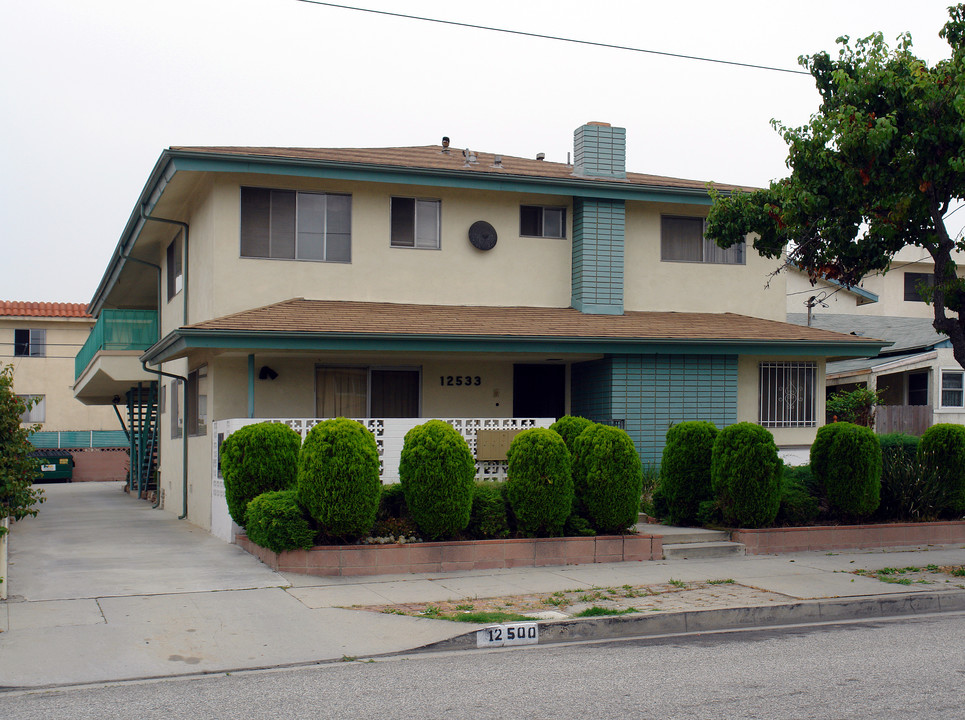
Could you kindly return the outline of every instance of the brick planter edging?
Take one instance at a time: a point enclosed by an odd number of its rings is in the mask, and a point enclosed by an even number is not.
[[[523,567],[536,567],[629,561],[658,560],[663,558],[662,537],[642,535],[488,540],[380,545],[318,546],[308,549],[276,553],[256,545],[244,535],[237,535],[235,543],[276,571],[323,576],[349,576],[395,574]]]
[[[731,534],[732,541],[744,544],[747,555],[828,550],[873,549],[908,546],[965,543],[965,520],[922,523],[902,523],[751,529],[734,530]]]

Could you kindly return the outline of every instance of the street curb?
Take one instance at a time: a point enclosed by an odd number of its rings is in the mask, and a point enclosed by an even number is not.
[[[965,592],[957,590],[901,593],[887,595],[808,600],[788,604],[655,613],[539,622],[539,645],[571,642],[669,635],[754,628],[758,627],[873,619],[932,613],[965,611]],[[432,652],[476,649],[476,630],[452,638],[416,648],[407,652]]]

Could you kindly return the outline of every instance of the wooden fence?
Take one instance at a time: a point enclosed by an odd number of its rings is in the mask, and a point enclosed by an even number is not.
[[[933,412],[931,407],[926,405],[918,406],[878,405],[875,412],[875,421],[874,428],[877,434],[900,433],[919,436],[933,424]]]

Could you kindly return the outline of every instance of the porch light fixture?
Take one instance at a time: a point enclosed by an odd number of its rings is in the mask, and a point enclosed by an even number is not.
[[[276,379],[278,377],[278,373],[268,366],[262,366],[259,372],[259,379],[263,380],[267,379],[272,380]]]

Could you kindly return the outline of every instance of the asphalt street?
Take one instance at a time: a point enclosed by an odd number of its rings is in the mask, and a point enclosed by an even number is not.
[[[880,621],[701,634],[674,637],[400,657],[369,662],[343,662],[308,668],[212,675],[207,677],[0,695],[0,714],[6,717],[35,720],[165,717],[169,719],[310,717],[317,718],[377,718],[381,720],[526,718],[530,720],[582,720],[586,718],[767,719],[962,718],[965,683],[965,636],[960,613]]]

